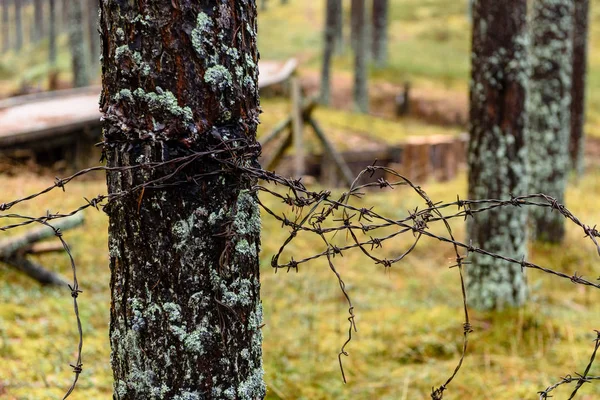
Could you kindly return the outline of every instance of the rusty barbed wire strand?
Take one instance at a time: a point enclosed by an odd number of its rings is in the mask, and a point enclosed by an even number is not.
[[[452,231],[450,220],[474,218],[479,214],[506,207],[543,207],[559,213],[583,230],[584,237],[592,240],[600,256],[599,232],[595,226],[585,225],[563,205],[550,196],[539,194],[513,196],[509,199],[461,200],[458,196],[456,201],[434,203],[423,189],[393,169],[372,164],[359,173],[347,191],[334,198],[330,190],[312,191],[306,188],[300,179],[292,179],[262,169],[254,161],[260,153],[260,145],[240,139],[230,139],[217,144],[206,151],[196,152],[188,149],[185,155],[161,162],[141,163],[125,167],[98,166],[82,170],[66,178],[56,178],[53,184],[37,192],[16,200],[0,204],[0,212],[4,212],[21,203],[32,200],[59,188],[65,191],[65,185],[79,177],[95,171],[120,174],[141,170],[153,172],[146,181],[126,191],[97,195],[69,213],[50,213],[35,218],[17,213],[0,214],[0,219],[21,219],[22,221],[0,226],[1,232],[31,224],[38,223],[51,227],[50,221],[73,215],[88,208],[104,209],[116,200],[129,196],[137,196],[141,199],[145,191],[188,185],[198,185],[204,177],[220,174],[246,175],[260,182],[252,190],[280,200],[290,210],[290,214],[276,212],[257,197],[259,206],[269,215],[291,230],[271,260],[271,265],[275,272],[281,269],[298,272],[300,265],[325,257],[348,305],[348,335],[337,354],[343,381],[347,381],[341,356],[350,356],[346,349],[357,329],[353,304],[344,281],[333,260],[338,255],[343,256],[343,252],[357,249],[374,263],[388,269],[408,256],[424,237],[452,245],[455,256],[454,264],[450,268],[458,268],[464,317],[462,350],[455,368],[441,386],[432,388],[431,395],[432,400],[441,400],[448,386],[460,371],[467,353],[469,334],[473,331],[470,321],[464,272],[470,253],[477,253],[530,269],[538,270],[580,284],[600,289],[600,284],[586,279],[576,273],[569,274],[538,265],[525,260],[494,253],[457,240]],[[352,200],[363,201],[371,189],[393,189],[404,186],[422,199],[425,207],[407,211],[405,218],[393,219],[375,211],[373,207],[361,207],[350,204]],[[63,400],[73,392],[82,369],[81,355],[83,343],[83,336],[77,298],[80,292],[75,262],[60,230],[54,229],[69,257],[73,273],[73,283],[70,287],[79,334],[77,362],[71,365],[76,375]],[[296,260],[292,255],[286,263],[279,262],[288,245],[302,233],[318,235],[322,240],[326,249]],[[392,259],[380,258],[374,253],[387,242],[411,232],[413,240],[404,252]],[[596,346],[584,374],[575,379],[568,375],[560,382],[539,393],[546,395],[555,388],[566,383],[578,382],[571,399],[583,384],[599,378],[587,375],[594,361],[600,341],[596,338]],[[221,168],[202,173],[187,174],[185,170],[199,162],[215,163]],[[338,246],[332,242],[340,232],[345,233],[347,245]],[[447,235],[434,234],[431,229],[440,221]],[[373,179],[376,173],[394,177],[397,181],[391,182],[384,178]],[[374,233],[387,228],[395,229],[395,232],[378,235]],[[459,210],[452,213],[443,213],[455,206]]]

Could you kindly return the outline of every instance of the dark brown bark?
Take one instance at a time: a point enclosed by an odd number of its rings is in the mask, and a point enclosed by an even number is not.
[[[388,0],[373,0],[372,24],[373,56],[375,62],[378,67],[384,67],[387,61],[388,25],[388,9],[389,7]]]
[[[335,47],[336,34],[336,30],[339,23],[338,18],[340,14],[340,10],[341,4],[339,0],[327,0],[326,14],[324,31],[323,54],[323,58],[321,76],[321,104],[328,105],[330,101],[330,90],[331,82],[330,78],[331,74],[331,61]]]
[[[496,0],[481,0],[474,3],[473,10],[472,65],[472,76],[470,92],[469,193],[469,199],[482,199],[491,198],[510,199],[511,194],[527,193],[528,173],[526,143],[526,100],[528,76],[526,14],[527,0],[512,0],[500,2]],[[519,266],[473,253],[470,258],[473,263],[467,267],[469,305],[481,309],[492,309],[523,304],[527,295],[525,275]],[[491,252],[519,258],[526,255],[526,210],[519,206],[475,215],[468,223],[468,233],[473,245]]]
[[[368,83],[367,52],[366,8],[365,7],[365,0],[352,0],[352,5],[353,13],[352,18],[353,30],[356,36],[355,38],[356,42],[354,48],[354,96],[355,108],[362,113],[367,113],[369,108]]]
[[[161,188],[148,188],[116,201],[109,206],[109,244],[112,294],[110,331],[116,399],[262,399],[265,394],[261,356],[262,326],[258,256],[260,241],[260,217],[255,194],[249,190],[256,182],[236,171],[225,174],[220,163],[206,156],[179,171],[170,181],[179,184]],[[229,145],[255,144],[259,112],[255,1],[219,2],[218,8],[213,0],[146,2],[127,2],[102,0],[100,27],[102,33],[103,75],[101,110],[105,117],[104,144],[108,165],[113,167],[168,160],[197,151],[207,151],[221,145],[220,138],[237,141]],[[123,192],[174,171],[175,166],[152,170],[136,170],[129,173],[110,172],[107,177],[109,193]],[[255,162],[257,153],[249,150],[250,162]]]
[[[572,167],[579,174],[583,172],[584,164],[584,150],[585,102],[585,87],[587,72],[587,62],[589,26],[589,0],[579,0],[574,2],[573,41],[573,67],[572,76],[573,76],[571,100],[571,122],[570,145],[570,155]]]

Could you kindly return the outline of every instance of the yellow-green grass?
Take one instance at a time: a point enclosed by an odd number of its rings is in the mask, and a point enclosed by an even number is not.
[[[347,335],[347,307],[334,275],[321,260],[301,266],[298,273],[273,273],[269,261],[287,235],[278,222],[264,214],[261,265],[262,298],[265,312],[264,359],[269,399],[427,399],[432,386],[442,384],[454,368],[460,353],[463,321],[458,271],[448,268],[452,263],[453,249],[432,240],[423,240],[407,259],[387,270],[374,264],[358,252],[348,252],[334,260],[354,303],[358,332],[347,349],[351,355],[343,360],[349,384],[343,385],[336,356]],[[600,311],[597,291],[534,271],[528,273],[532,300],[522,310],[509,310],[496,314],[470,311],[474,329],[463,368],[446,393],[448,399],[535,399],[537,392],[567,373],[582,372],[591,353]],[[10,399],[59,399],[73,376],[67,364],[74,361],[77,337],[69,291],[43,287],[5,266],[0,266],[0,386],[5,392],[0,397]],[[64,233],[77,261],[82,294],[79,299],[84,331],[83,373],[72,399],[106,399],[111,397],[111,373],[109,363],[108,320],[110,302],[106,236],[107,220],[101,211],[87,210],[85,227]],[[532,245],[532,261],[571,274],[577,271],[593,281],[598,275],[598,256],[593,245],[572,225],[562,246]],[[30,203],[16,206],[12,212],[40,215],[47,211],[67,211],[106,189],[102,180],[68,184],[66,194],[58,190]],[[593,225],[599,218],[596,199],[600,196],[600,170],[594,170],[568,189],[567,206],[586,223]],[[376,210],[396,219],[407,214],[406,210],[423,204],[405,188],[383,193],[369,193],[363,204],[373,205]],[[54,179],[23,176],[18,178],[4,177],[0,203],[34,191],[51,183]],[[422,184],[433,200],[453,201],[456,195],[466,196],[465,176],[451,182]],[[321,239],[300,233],[283,257],[296,259],[321,249]],[[65,254],[40,256],[40,263],[69,276],[69,267]],[[386,243],[378,255],[385,257],[397,256],[410,244],[412,236]],[[600,385],[585,384],[580,398],[598,398]],[[279,202],[265,196],[261,199],[276,211],[289,211]],[[464,221],[455,220],[452,227],[459,238],[464,238]],[[566,398],[568,389],[557,391],[556,398]],[[600,375],[599,364],[590,373]],[[344,242],[342,234],[336,240]]]

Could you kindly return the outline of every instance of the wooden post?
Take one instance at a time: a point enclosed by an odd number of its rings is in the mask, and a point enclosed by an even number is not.
[[[294,158],[294,170],[296,178],[301,178],[305,172],[305,160],[303,136],[302,104],[300,83],[297,77],[293,76],[291,79],[292,105],[292,122],[293,140],[295,153]]]

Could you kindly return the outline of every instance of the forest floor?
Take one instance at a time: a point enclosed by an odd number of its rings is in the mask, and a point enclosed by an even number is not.
[[[343,360],[349,384],[343,384],[336,356],[347,335],[347,307],[334,275],[325,263],[315,260],[295,273],[274,274],[269,261],[287,235],[276,220],[265,214],[263,218],[263,241],[261,263],[262,294],[265,318],[264,359],[269,399],[427,399],[432,386],[440,385],[449,376],[460,356],[463,317],[458,270],[449,268],[453,258],[452,247],[424,239],[409,257],[387,270],[374,264],[359,252],[346,252],[336,263],[354,303],[358,332],[347,349],[351,355]],[[570,281],[529,271],[530,302],[522,309],[491,313],[471,311],[473,329],[464,366],[445,394],[448,399],[534,399],[538,391],[559,380],[561,376],[583,371],[591,354],[600,307],[595,289],[573,285]],[[77,338],[70,291],[43,287],[4,265],[0,270],[0,399],[60,399],[73,375],[68,364],[74,361]],[[64,233],[76,259],[82,293],[79,298],[84,332],[83,371],[72,399],[109,399],[112,388],[109,358],[108,325],[110,297],[107,252],[107,219],[104,213],[92,209],[85,212],[85,226]],[[598,276],[598,253],[575,225],[568,225],[567,238],[562,246],[530,245],[531,261],[570,274],[576,273],[593,280]],[[12,211],[32,215],[70,210],[106,189],[103,179],[68,184],[65,194],[58,189],[35,201],[16,206]],[[584,222],[592,225],[598,221],[597,199],[600,195],[600,169],[592,169],[580,182],[571,182],[565,204]],[[388,192],[372,192],[356,206],[368,205],[396,219],[422,203],[405,188]],[[53,178],[25,175],[4,178],[0,203],[31,193],[53,182]],[[449,183],[424,182],[422,186],[434,201],[450,201],[466,195],[465,175]],[[320,250],[319,238],[300,235],[283,257],[302,255]],[[70,277],[69,262],[64,254],[39,255],[39,263]],[[398,255],[411,243],[408,237],[385,244],[379,255],[388,259]],[[588,384],[581,389],[579,399],[599,398],[600,385]],[[271,208],[289,213],[279,201],[261,197]],[[464,221],[451,224],[460,241],[464,239]],[[567,388],[558,390],[555,398],[566,398]],[[600,366],[596,364],[590,373],[600,375]]]
[[[427,399],[432,386],[440,386],[451,373],[460,357],[463,318],[458,271],[450,268],[453,250],[436,242],[423,240],[408,259],[386,271],[358,253],[348,252],[336,262],[354,302],[358,332],[347,349],[351,356],[343,359],[349,384],[343,384],[336,356],[347,335],[347,307],[334,275],[323,262],[310,263],[297,274],[273,273],[269,261],[287,235],[276,221],[264,214],[261,266],[262,297],[265,311],[264,360],[269,399]],[[354,114],[351,99],[351,51],[336,56],[332,107],[318,107],[315,116],[342,150],[400,142],[410,135],[457,134],[465,130],[470,49],[466,0],[391,0],[390,64],[382,70],[371,69],[371,115]],[[528,274],[531,301],[523,309],[492,313],[471,312],[473,332],[464,366],[445,394],[447,399],[536,399],[536,393],[566,375],[583,371],[591,354],[600,307],[596,291],[533,271]],[[70,293],[40,286],[2,264],[0,276],[0,399],[61,399],[73,375],[68,364],[74,362],[77,334]],[[82,290],[80,305],[84,335],[84,370],[72,399],[108,399],[112,392],[108,334],[110,296],[107,251],[107,218],[102,212],[85,211],[86,226],[64,233],[76,258]],[[273,0],[259,18],[259,45],[262,59],[282,60],[296,56],[301,62],[302,83],[308,94],[318,90],[323,9],[321,1],[290,0],[286,7]],[[530,244],[531,261],[554,269],[595,279],[598,275],[598,255],[579,229],[569,225],[565,242],[560,246]],[[44,89],[48,70],[45,42],[18,55],[11,53],[0,57],[0,97],[27,85]],[[66,193],[56,191],[13,211],[41,215],[47,210],[68,211],[106,190],[103,179],[69,183]],[[570,181],[566,204],[583,221],[592,226],[599,221],[600,167],[592,165],[583,179]],[[600,0],[593,0],[588,104],[587,134],[600,137]],[[405,190],[368,194],[367,203],[397,219],[420,203]],[[1,176],[0,203],[28,194],[52,183],[54,178],[25,174],[14,177]],[[466,197],[466,178],[464,174],[449,183],[419,182],[434,201]],[[290,103],[284,98],[263,97],[260,134],[264,134],[289,113]],[[412,113],[407,117],[395,118],[393,100],[408,80],[412,86]],[[69,265],[63,253],[40,256],[38,262],[69,277]],[[62,35],[57,69],[62,83],[70,80],[66,37]],[[289,256],[316,250],[320,243],[313,238],[299,236],[290,247]],[[408,238],[384,246],[381,255],[397,256],[409,243]],[[600,385],[585,384],[578,399],[600,398]],[[452,229],[464,240],[464,222],[455,221]],[[556,390],[556,398],[566,398],[572,387]],[[264,199],[273,208],[282,212],[284,205]],[[312,151],[321,151],[315,141],[307,141]],[[600,376],[600,363],[589,373]]]

